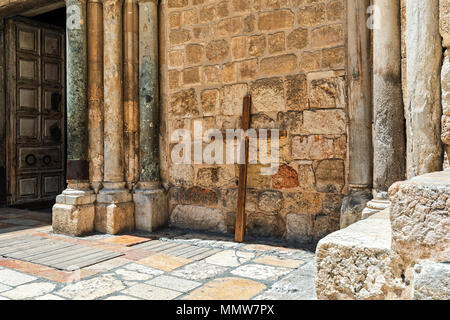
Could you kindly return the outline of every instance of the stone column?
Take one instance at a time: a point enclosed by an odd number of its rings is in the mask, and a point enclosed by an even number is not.
[[[53,208],[53,232],[77,236],[93,231],[95,210],[94,203],[96,197],[90,188],[89,179],[88,134],[87,74],[86,23],[86,0],[67,0],[67,7],[67,83],[67,171],[66,175],[68,186],[56,199],[56,203]]]
[[[89,115],[89,147],[90,169],[90,179],[92,187],[97,194],[102,185],[103,177],[103,163],[104,159],[103,152],[103,63],[103,11],[101,0],[88,0],[87,24],[89,31],[87,35],[88,43],[88,93]]]
[[[368,203],[367,207],[363,212],[363,219],[374,213],[382,210],[389,206],[388,196],[387,192],[390,186],[397,181],[405,179],[405,136],[404,109],[402,91],[401,64],[400,0],[374,0],[374,4],[377,8],[380,21],[377,28],[373,30],[373,91],[374,123],[374,140],[373,200]]]
[[[129,190],[132,190],[138,179],[139,172],[138,171],[139,160],[138,156],[139,148],[138,120],[139,104],[139,71],[138,50],[139,46],[138,31],[139,26],[138,13],[138,7],[137,0],[125,0],[124,7],[124,137],[125,159],[125,179]]]
[[[113,234],[134,230],[134,204],[132,200],[132,196],[125,187],[123,157],[123,122],[122,53],[122,10],[123,0],[103,0],[104,50],[104,175],[103,188],[97,196],[97,206],[95,218],[95,227],[98,232]]]
[[[443,39],[442,45],[443,45],[445,51],[441,75],[442,104],[443,115],[442,118],[442,140],[445,144],[446,158],[447,160],[444,166],[447,170],[450,166],[449,160],[450,152],[450,49],[450,0],[440,0],[440,33]]]
[[[347,17],[348,53],[347,60],[349,115],[349,195],[344,198],[341,210],[340,227],[344,228],[361,219],[362,212],[368,201],[372,199],[371,193],[373,160],[372,155],[372,115],[370,57],[370,29],[366,26],[367,16],[367,9],[371,0],[347,0]]]
[[[407,178],[442,170],[443,156],[443,150],[441,138],[441,117],[442,113],[440,75],[441,71],[442,51],[441,38],[439,32],[439,0],[407,0],[406,5],[406,63],[407,75],[406,120],[407,142]]]
[[[134,198],[136,210],[135,215],[136,228],[141,230],[152,231],[156,228],[167,224],[168,220],[167,204],[165,192],[160,183],[159,148],[159,106],[158,32],[158,2],[154,0],[139,0],[139,104],[140,154],[140,172],[139,181],[135,189]]]

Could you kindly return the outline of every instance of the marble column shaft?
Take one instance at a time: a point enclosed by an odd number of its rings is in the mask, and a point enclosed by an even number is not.
[[[373,186],[375,199],[387,199],[387,191],[394,182],[405,179],[406,150],[403,97],[402,93],[401,60],[400,6],[400,0],[375,0],[374,5],[378,7],[381,23],[373,31],[373,73],[374,135],[374,177]]]
[[[68,188],[56,197],[56,202],[52,210],[52,222],[53,232],[74,236],[78,236],[90,233],[94,230],[95,210],[94,202],[96,198],[89,184],[89,156],[88,152],[89,140],[89,130],[87,92],[87,50],[86,23],[87,19],[86,8],[86,0],[67,0],[67,7],[67,126],[67,172]]]
[[[103,0],[103,11],[104,31],[103,35],[104,43],[104,182],[105,188],[111,187],[116,189],[124,187],[123,142],[123,114],[122,61],[122,10],[123,0]]]
[[[131,193],[125,188],[124,173],[124,158],[123,137],[124,133],[123,108],[123,54],[123,41],[122,14],[123,0],[103,0],[103,29],[104,53],[103,58],[104,80],[104,175],[103,188],[98,192],[95,219],[95,229],[103,233],[114,234],[133,231],[134,227],[134,206]]]
[[[128,189],[132,189],[138,180],[139,174],[139,134],[138,130],[139,108],[139,66],[138,53],[139,43],[138,34],[139,30],[138,9],[137,0],[125,0],[124,7],[124,136],[125,158],[125,179],[127,183]]]
[[[347,58],[349,120],[349,194],[345,197],[341,208],[340,227],[344,228],[361,219],[363,209],[372,197],[371,192],[373,168],[372,135],[372,115],[370,53],[370,30],[366,25],[367,10],[370,0],[347,0],[347,8],[348,22],[347,26],[348,44],[348,53]]]
[[[167,201],[165,190],[161,188],[159,168],[159,95],[158,43],[158,2],[154,0],[139,0],[139,119],[140,141],[140,177],[133,196],[135,204],[135,224],[137,229],[151,232],[157,228],[166,225],[168,221]]]
[[[87,35],[88,41],[88,93],[89,115],[89,147],[90,169],[90,181],[93,189],[97,194],[101,187],[103,179],[103,163],[104,159],[103,126],[103,10],[101,0],[88,0],[88,16],[87,23],[89,31]]]
[[[158,55],[158,8],[156,0],[148,0],[139,2],[139,70],[139,96],[140,120],[139,124],[140,128],[140,162],[141,166],[140,175],[140,182],[153,182],[158,183],[160,179],[159,170],[159,115],[159,110]]]
[[[67,128],[67,181],[89,182],[88,140],[88,121],[87,86],[87,53],[86,30],[86,0],[67,0],[67,29],[66,33],[67,41]]]
[[[411,178],[428,173],[442,170],[443,156],[443,148],[441,138],[441,117],[442,113],[441,98],[441,80],[442,44],[439,32],[439,0],[407,0],[406,5],[406,77],[407,81],[406,114],[407,149],[407,177]]]

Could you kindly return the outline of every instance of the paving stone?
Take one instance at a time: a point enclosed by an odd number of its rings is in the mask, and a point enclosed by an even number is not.
[[[124,265],[132,262],[132,261],[121,257],[117,257],[117,258],[112,259],[98,263],[88,267],[82,269],[89,270],[90,270],[98,272],[104,272],[120,267]]]
[[[266,288],[264,284],[254,281],[246,279],[231,277],[226,277],[212,280],[201,287],[193,291],[188,295],[182,298],[182,300],[242,300],[251,298]]]
[[[141,283],[122,291],[122,293],[133,296],[141,298],[147,300],[170,300],[178,297],[182,293],[175,291],[145,284]]]
[[[195,263],[192,263],[172,272],[171,275],[172,275],[191,280],[203,280],[213,278],[218,276],[228,270],[226,267],[209,264],[203,260]]]
[[[191,290],[201,285],[201,284],[202,283],[189,280],[177,278],[175,277],[165,275],[161,275],[147,282],[148,284],[160,287],[177,291],[182,292],[186,292]]]
[[[139,298],[123,295],[114,295],[116,296],[111,296],[107,298],[103,299],[106,300],[140,300]]]
[[[252,261],[255,263],[274,266],[276,267],[293,268],[293,269],[297,268],[304,263],[302,260],[285,259],[281,259],[275,256],[263,256]]]
[[[35,298],[35,300],[67,300],[63,298],[52,294],[45,294],[47,295],[40,296]]]
[[[235,275],[253,279],[271,281],[275,281],[280,277],[285,275],[292,271],[292,269],[263,265],[252,264],[248,264],[239,267],[230,272]]]
[[[90,300],[99,298],[113,293],[124,289],[125,288],[122,282],[113,277],[111,274],[106,274],[91,279],[80,281],[76,283],[68,285],[60,290],[56,291],[55,294],[62,296],[66,298],[78,300]]]
[[[228,267],[236,267],[242,264],[247,262],[254,257],[254,253],[244,253],[242,252],[238,253],[233,250],[227,250],[215,254],[205,259],[205,263],[206,262],[210,264]]]
[[[130,263],[132,264],[125,265],[123,268],[130,271],[134,271],[137,272],[154,276],[163,274],[164,272],[160,270],[135,263]]]
[[[12,287],[2,284],[0,284],[0,292],[6,291],[11,289]]]
[[[2,292],[2,295],[11,299],[20,300],[28,299],[39,296],[44,295],[52,291],[57,285],[47,282],[37,282],[33,283],[21,285],[11,290],[6,292]]]
[[[0,283],[5,284],[11,286],[16,286],[30,282],[37,279],[36,278],[36,277],[31,276],[20,273],[12,270],[4,269],[0,271]]]
[[[309,262],[272,285],[273,286],[253,299],[258,300],[316,300],[316,288],[315,284],[316,266],[314,262]]]
[[[5,297],[0,296],[0,300],[11,300]]]
[[[155,254],[143,259],[137,261],[137,263],[142,264],[147,266],[165,271],[171,271],[183,266],[187,264],[192,262],[192,260],[161,253]]]
[[[101,240],[101,242],[105,242],[108,243],[121,245],[126,246],[130,246],[150,241],[151,239],[140,237],[125,235],[121,235],[123,236],[117,236],[111,237]]]

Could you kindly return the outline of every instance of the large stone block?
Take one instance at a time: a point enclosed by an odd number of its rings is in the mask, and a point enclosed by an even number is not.
[[[167,225],[169,219],[167,207],[167,198],[164,189],[136,189],[133,197],[135,208],[135,228],[139,230],[151,232],[159,228]]]
[[[96,196],[91,190],[84,191],[86,190],[65,189],[63,193],[57,196],[56,203],[53,207],[52,212],[52,222],[53,232],[73,236],[81,236],[90,233],[94,231],[94,226],[95,208],[94,204]]]
[[[52,213],[52,221],[53,233],[62,234],[73,236],[80,236],[88,234],[94,231],[94,227],[95,207],[93,203],[84,205],[74,205],[57,203],[53,206]]]
[[[427,259],[435,261],[447,261],[450,256],[450,217],[449,213],[450,203],[450,172],[436,172],[429,174],[419,176],[407,181],[395,183],[389,190],[389,198],[391,202],[391,207],[390,212],[392,228],[392,249],[399,253],[405,261],[417,261],[421,259]]]
[[[374,300],[408,298],[408,287],[404,279],[404,264],[400,256],[391,249],[391,234],[389,216],[389,212],[386,210],[366,220],[360,221],[346,228],[333,233],[320,240],[316,249],[317,273],[316,289],[318,299]]]
[[[134,211],[134,203],[132,200],[132,195],[126,190],[111,190],[103,189],[97,196],[97,200],[95,216],[95,230],[102,233],[112,234],[116,234],[133,231],[135,226]]]
[[[442,263],[436,263],[428,261],[422,261],[414,266],[413,285],[413,298],[419,300],[450,300],[450,262]]]
[[[197,230],[204,230],[222,232],[227,232],[227,227],[226,218],[221,209],[215,208],[208,208],[200,206],[184,205],[179,205],[175,207],[170,216],[170,225],[175,227],[192,229]]]

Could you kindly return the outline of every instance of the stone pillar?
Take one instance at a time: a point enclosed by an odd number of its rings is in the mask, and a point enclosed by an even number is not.
[[[125,159],[125,179],[129,190],[132,190],[138,179],[138,170],[139,160],[138,156],[139,148],[138,122],[139,102],[139,71],[138,50],[139,46],[138,31],[139,26],[138,13],[138,7],[137,0],[125,0],[124,7],[124,137]]]
[[[67,7],[67,112],[67,171],[66,175],[68,186],[56,199],[56,203],[53,208],[53,232],[77,236],[91,232],[94,228],[95,206],[94,208],[95,195],[90,188],[89,179],[88,134],[87,74],[86,17],[86,0],[67,0]]]
[[[445,145],[446,156],[447,160],[444,166],[447,170],[450,166],[449,160],[450,150],[450,49],[450,0],[440,0],[440,33],[443,39],[442,45],[443,45],[445,51],[441,75],[442,104],[443,115],[442,118],[442,140]]]
[[[125,187],[123,157],[123,102],[122,73],[122,10],[123,0],[103,0],[104,50],[104,175],[103,188],[97,196],[97,206],[95,218],[95,227],[98,232],[113,234],[134,230],[134,204],[132,200],[132,196]]]
[[[347,60],[349,115],[349,195],[345,197],[341,208],[340,227],[344,228],[361,219],[362,212],[368,201],[372,198],[370,190],[372,185],[372,126],[370,52],[370,30],[366,24],[367,10],[371,0],[347,0],[347,18],[348,51]]]
[[[443,161],[443,150],[441,138],[441,117],[442,113],[440,75],[441,70],[442,50],[441,38],[439,32],[439,0],[407,0],[406,5],[406,58],[407,80],[406,115],[407,147],[407,177],[411,178],[415,176],[441,170]]]
[[[158,4],[156,0],[139,0],[139,104],[140,154],[140,172],[139,181],[134,192],[134,200],[136,209],[135,216],[136,229],[152,232],[156,228],[167,224],[168,220],[167,203],[165,192],[160,183],[159,148],[159,115],[158,50]]]
[[[369,202],[363,213],[363,219],[376,212],[383,210],[389,206],[388,196],[387,192],[390,186],[397,181],[405,180],[405,143],[404,107],[402,94],[401,61],[400,4],[400,0],[375,0],[373,4],[377,7],[380,21],[378,28],[373,29],[373,97],[374,119],[374,143],[373,200]]]
[[[88,0],[87,24],[89,31],[87,35],[88,43],[88,93],[89,115],[89,147],[90,169],[90,177],[91,185],[96,193],[101,189],[103,178],[103,163],[104,159],[103,152],[103,63],[103,12],[101,0]]]

